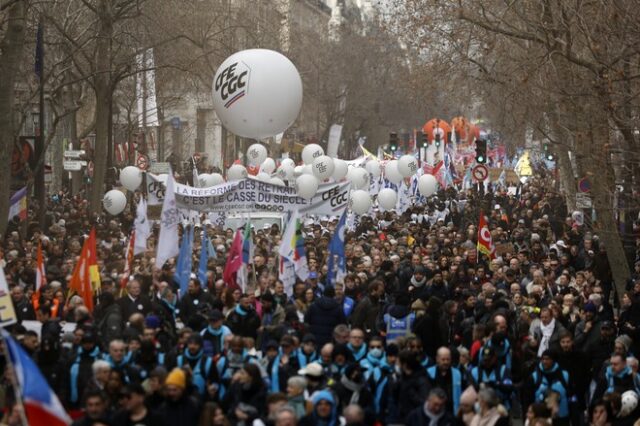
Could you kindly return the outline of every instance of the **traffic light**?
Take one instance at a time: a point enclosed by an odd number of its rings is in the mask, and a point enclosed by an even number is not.
[[[419,145],[423,148],[428,148],[429,142],[427,134],[426,134],[422,132],[417,132],[416,137],[416,144],[421,144]]]
[[[389,136],[389,148],[392,153],[394,153],[398,148],[398,136],[396,132],[391,132]]]
[[[487,160],[487,141],[483,139],[480,139],[476,140],[476,163],[481,164],[485,164]]]
[[[549,143],[544,143],[543,147],[544,149],[544,153],[545,159],[549,161],[553,161],[555,160],[555,156],[551,149],[551,147]]]

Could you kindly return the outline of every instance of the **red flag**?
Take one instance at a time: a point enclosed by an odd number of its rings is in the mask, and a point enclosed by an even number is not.
[[[134,256],[135,234],[135,229],[131,233],[125,256],[125,263],[124,274],[122,278],[120,283],[121,289],[125,288],[129,280],[131,273],[131,268]]]
[[[36,268],[36,277],[35,290],[38,295],[42,287],[47,283],[44,263],[41,242],[39,242],[37,247]]]
[[[477,247],[478,251],[486,255],[491,259],[495,259],[495,247],[492,242],[492,237],[489,228],[487,220],[482,211],[480,217],[478,229],[478,238]]]
[[[95,249],[95,231],[93,228],[90,235],[85,241],[78,261],[75,267],[70,281],[69,290],[74,292],[83,298],[84,304],[89,310],[91,313],[93,310],[93,292],[91,280],[90,266],[91,256],[91,245],[92,241]]]
[[[225,282],[230,288],[235,289],[239,287],[236,281],[238,271],[239,271],[243,264],[243,255],[242,251],[243,245],[243,238],[239,229],[237,230],[228,255],[227,260],[223,274],[223,278]]]

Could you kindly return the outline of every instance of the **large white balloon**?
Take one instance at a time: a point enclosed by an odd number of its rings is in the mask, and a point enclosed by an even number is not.
[[[347,174],[347,178],[352,184],[352,189],[364,189],[369,187],[370,183],[369,173],[363,168],[358,167],[356,168],[351,168]]]
[[[276,170],[276,165],[275,161],[271,158],[266,158],[262,163],[260,167],[260,171],[262,171],[266,173],[271,174]]]
[[[403,155],[398,161],[398,170],[403,177],[407,178],[413,176],[417,172],[418,168],[418,162],[414,155]]]
[[[257,174],[256,178],[261,181],[265,182],[269,182],[271,181],[271,177],[268,173],[262,172],[261,172]]]
[[[259,143],[255,143],[257,144],[253,144],[248,148],[247,153],[249,164],[254,166],[261,165],[267,158],[268,153],[266,147]]]
[[[294,64],[287,58],[278,52],[262,49],[251,49],[235,53],[224,61],[217,70],[213,83],[213,102],[215,111],[225,127],[238,136],[255,139],[262,139],[282,133],[297,119],[302,103],[302,81]]]
[[[294,161],[290,158],[286,158],[281,161],[281,166],[287,165],[292,167],[293,168],[296,166]]]
[[[305,164],[312,164],[315,159],[316,158],[324,155],[324,150],[320,145],[316,144],[309,144],[304,147],[302,151],[302,159]]]
[[[272,177],[269,182],[272,184],[280,186],[285,186],[285,184],[283,180],[278,177]]]
[[[312,164],[312,173],[321,181],[330,178],[333,174],[335,168],[333,159],[328,156],[325,155],[315,158]]]
[[[422,196],[429,197],[437,192],[437,182],[434,176],[429,174],[425,174],[420,177],[418,181],[418,187],[419,191]]]
[[[334,171],[332,176],[336,181],[340,181],[341,180],[347,175],[348,171],[348,164],[343,160],[339,159],[335,159],[333,160],[334,164]]]
[[[296,166],[294,169],[294,176],[297,177],[303,174],[304,174],[305,166],[301,165],[300,166]]]
[[[117,215],[123,212],[126,206],[127,201],[126,197],[124,193],[118,190],[110,190],[104,195],[103,200],[103,205],[105,209],[109,214],[113,215]]]
[[[399,184],[402,180],[403,177],[398,168],[398,160],[390,160],[385,166],[385,178],[391,182],[395,184]]]
[[[284,164],[283,162],[276,172],[277,177],[278,177],[283,180],[292,180],[294,177],[295,171],[294,166],[293,166],[289,164]]]
[[[359,215],[364,214],[368,212],[371,206],[371,200],[370,196],[368,192],[363,190],[356,190],[351,192],[351,208],[353,212]]]
[[[218,185],[222,183],[224,183],[224,178],[221,174],[217,173],[212,173],[209,178],[208,180],[209,186],[213,186]]]
[[[135,191],[141,184],[143,179],[142,172],[138,167],[132,166],[128,166],[121,170],[120,175],[120,181],[125,188],[131,191]]]
[[[379,177],[381,173],[381,168],[380,163],[376,160],[371,160],[366,163],[365,167],[368,172],[374,177]]]
[[[301,174],[296,180],[297,192],[300,197],[308,199],[312,198],[316,194],[318,189],[319,183],[316,177],[310,174]]]
[[[227,177],[229,181],[234,181],[241,180],[247,177],[248,175],[247,171],[245,167],[239,164],[234,164],[228,169],[227,173]]]
[[[198,175],[198,186],[201,187],[206,187],[210,186],[209,183],[209,181],[211,177],[211,175],[206,173],[202,173]]]
[[[384,188],[379,192],[378,197],[378,202],[381,207],[386,210],[391,210],[395,208],[397,200],[397,193],[393,189],[389,188]]]

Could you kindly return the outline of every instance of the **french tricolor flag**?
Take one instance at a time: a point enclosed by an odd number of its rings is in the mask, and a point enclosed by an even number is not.
[[[48,385],[37,366],[16,341],[12,338],[8,332],[2,329],[2,335],[6,343],[12,365],[13,365],[19,388],[18,390],[24,406],[28,424],[33,425],[62,426],[67,426],[72,422],[64,409],[58,398]]]

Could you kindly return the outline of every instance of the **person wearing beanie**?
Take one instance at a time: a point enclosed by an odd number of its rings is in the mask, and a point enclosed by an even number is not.
[[[457,415],[458,419],[466,425],[470,424],[475,414],[474,410],[474,406],[477,400],[478,394],[473,386],[468,386],[465,391],[461,394],[460,398],[460,402],[459,409]]]
[[[223,324],[224,316],[220,310],[214,309],[209,313],[208,320],[208,326],[200,332],[203,340],[203,348],[206,356],[215,356],[222,353],[224,350],[224,343],[225,337],[232,334],[231,330],[227,326]]]
[[[533,372],[528,378],[523,390],[523,398],[526,406],[536,402],[544,402],[551,391],[558,395],[558,411],[556,417],[558,424],[569,425],[572,403],[576,399],[571,392],[572,387],[569,375],[565,370],[562,370],[556,361],[557,354],[549,349],[543,352],[538,364]]]
[[[633,342],[631,338],[627,335],[620,335],[615,339],[614,346],[614,353],[626,358],[629,354],[630,349]]]
[[[160,406],[158,411],[166,425],[196,425],[200,416],[200,409],[198,401],[186,392],[187,386],[187,381],[185,372],[180,368],[174,368],[167,376],[164,383],[165,395],[165,400]]]
[[[313,409],[312,413],[302,418],[298,424],[300,426],[336,426],[340,425],[340,420],[337,409],[335,398],[331,392],[327,390],[322,390],[315,393],[312,397]]]
[[[197,392],[202,396],[206,395],[213,384],[218,382],[218,377],[217,370],[211,357],[205,356],[203,348],[203,338],[198,334],[193,334],[188,338],[186,347],[182,354],[178,355],[176,359],[176,366],[181,368],[187,366],[191,369],[193,385],[197,388]]]

